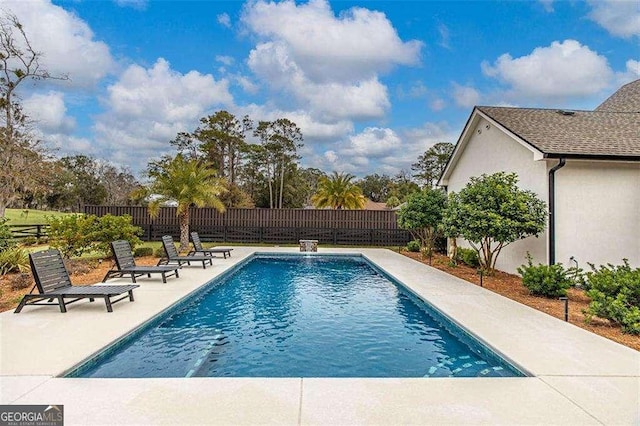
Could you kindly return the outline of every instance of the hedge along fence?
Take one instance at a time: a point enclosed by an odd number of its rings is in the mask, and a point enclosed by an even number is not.
[[[386,246],[402,246],[412,239],[407,231],[398,228],[396,213],[392,211],[350,210],[282,209],[229,209],[223,214],[212,208],[192,208],[190,212],[190,229],[199,232],[203,240],[210,241],[248,243],[297,243],[299,239],[317,239],[321,243],[330,244]],[[85,206],[85,213],[100,216],[108,214],[117,215],[129,214],[133,219],[133,223],[144,230],[143,240],[158,240],[163,235],[179,236],[179,223],[175,207],[162,207],[157,217],[151,217],[146,207],[118,206]]]

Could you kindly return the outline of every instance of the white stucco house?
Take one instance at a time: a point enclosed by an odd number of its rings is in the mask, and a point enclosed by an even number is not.
[[[520,187],[534,191],[548,205],[549,217],[546,232],[537,238],[531,237],[515,242],[504,248],[497,262],[496,268],[513,274],[517,267],[525,262],[526,251],[530,252],[537,263],[561,263],[570,267],[572,257],[588,270],[586,261],[597,265],[609,263],[621,264],[624,257],[634,266],[640,266],[640,79],[622,87],[593,111],[478,106],[473,109],[439,182],[449,192],[456,192],[465,186],[471,177],[503,171],[518,173]],[[459,240],[460,246],[465,246],[465,241]]]

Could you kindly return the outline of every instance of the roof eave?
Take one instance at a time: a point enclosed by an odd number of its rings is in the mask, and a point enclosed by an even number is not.
[[[556,159],[560,158],[571,159],[580,160],[578,159],[587,160],[611,161],[632,162],[636,162],[640,161],[640,156],[632,155],[615,155],[593,154],[562,153],[544,153],[543,156],[545,158]]]

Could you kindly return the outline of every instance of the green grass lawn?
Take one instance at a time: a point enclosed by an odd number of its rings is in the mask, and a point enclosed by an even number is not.
[[[46,211],[30,209],[28,210],[24,209],[6,209],[5,217],[9,219],[8,225],[22,225],[43,224],[47,223],[46,217],[68,215],[71,213],[66,213],[55,211]]]

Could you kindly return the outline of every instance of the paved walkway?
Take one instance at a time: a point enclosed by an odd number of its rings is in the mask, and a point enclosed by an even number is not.
[[[640,425],[640,353],[388,250],[378,249],[330,249],[336,252],[360,252],[512,362],[530,373],[533,377],[515,378],[435,378],[421,379],[299,378],[79,379],[57,378],[78,364],[256,251],[293,252],[295,248],[258,248],[236,247],[230,259],[219,259],[205,270],[198,266],[182,268],[179,279],[171,278],[164,285],[158,277],[138,280],[141,285],[135,292],[136,301],[116,303],[113,313],[107,313],[102,303],[79,302],[70,306],[68,313],[62,314],[54,307],[26,307],[21,314],[0,313],[0,404],[64,404],[66,424],[374,424],[589,424]]]

